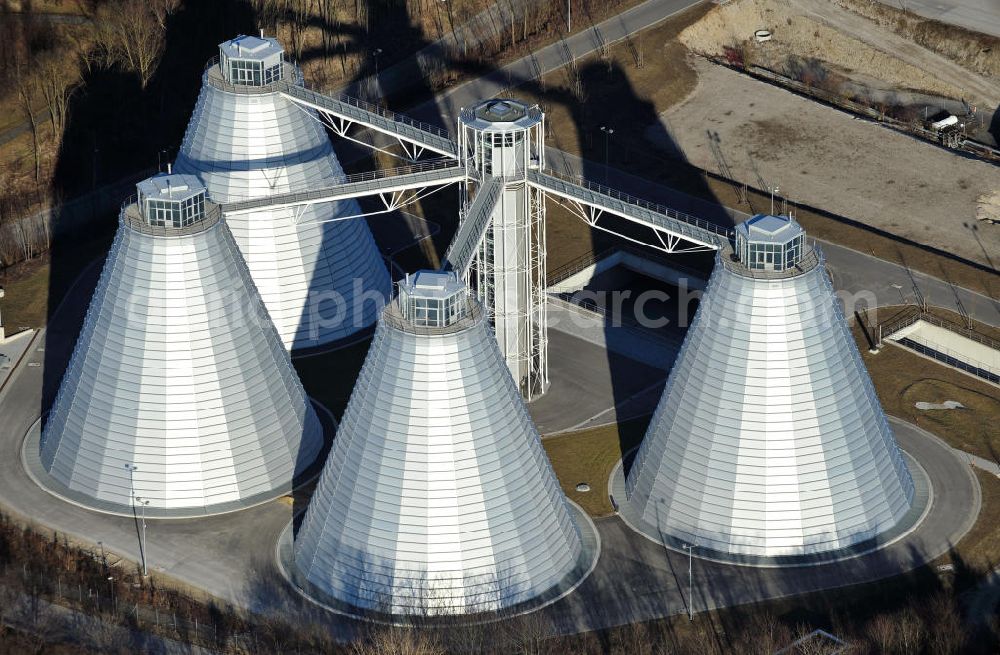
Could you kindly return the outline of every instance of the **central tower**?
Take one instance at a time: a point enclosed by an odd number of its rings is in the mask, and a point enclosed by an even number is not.
[[[459,153],[465,163],[468,182],[462,188],[463,221],[473,196],[494,179],[499,179],[502,186],[489,226],[468,275],[468,280],[490,317],[501,352],[522,395],[529,401],[543,393],[548,385],[545,297],[545,206],[542,192],[526,183],[528,170],[544,167],[544,114],[538,107],[507,99],[493,99],[462,111],[459,120]]]

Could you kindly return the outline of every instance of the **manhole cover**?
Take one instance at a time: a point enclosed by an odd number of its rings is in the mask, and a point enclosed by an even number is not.
[[[589,484],[585,482],[581,482],[576,485],[576,492],[588,492],[592,490]]]

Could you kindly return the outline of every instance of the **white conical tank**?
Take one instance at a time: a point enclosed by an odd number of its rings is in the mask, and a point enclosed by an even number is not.
[[[139,201],[124,207],[117,232],[76,345],[41,438],[40,457],[43,469],[68,496],[100,509],[127,511],[137,496],[158,516],[187,515],[232,509],[279,495],[314,461],[324,444],[321,426],[262,303],[232,235],[196,177],[183,175],[158,176],[139,184]]]
[[[367,358],[340,425],[335,443],[294,543],[294,565],[298,574],[324,595],[358,608],[397,614],[467,613],[505,608],[532,599],[556,586],[573,571],[582,549],[580,533],[542,447],[541,442],[478,303],[470,299],[454,273],[424,272],[401,282],[399,297],[384,310]]]
[[[275,38],[241,37],[220,44],[220,59],[206,68],[201,91],[176,161],[176,172],[194,174],[203,180],[214,202],[221,203],[331,186],[344,175],[318,116],[287,99],[279,90],[285,84],[302,84],[301,72],[283,59],[283,50]],[[355,200],[262,211],[230,216],[227,220],[275,326],[287,349],[308,349],[347,338],[374,324],[390,292],[389,275],[364,218],[331,221],[339,217],[358,216],[362,211]]]
[[[656,531],[675,540],[720,553],[769,557],[834,551],[864,542],[894,527],[911,507],[914,485],[837,301],[818,250],[808,244],[800,226],[791,218],[759,215],[737,227],[736,250],[722,252],[627,479],[628,512]]]

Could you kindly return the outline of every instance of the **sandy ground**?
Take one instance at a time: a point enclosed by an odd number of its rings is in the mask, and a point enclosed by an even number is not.
[[[979,75],[828,0],[736,0],[717,8],[680,35],[682,42],[694,51],[720,55],[726,47],[741,44],[750,60],[776,70],[788,70],[791,60],[804,61],[814,59],[827,62],[835,71],[877,78],[898,89],[910,89],[953,98],[960,98],[994,107],[1000,99],[997,80]],[[752,35],[756,29],[769,29],[774,40],[762,45],[752,43]]]
[[[660,114],[660,121],[646,130],[648,140],[678,152],[695,165],[717,173],[727,166],[734,178],[761,189],[776,184],[784,196],[845,216],[921,243],[931,245],[995,268],[1000,267],[1000,226],[975,220],[981,199],[1000,191],[1000,169],[984,162],[968,159],[808,100],[700,59],[694,62],[700,79],[694,92],[683,102]],[[714,154],[708,133],[719,145]]]

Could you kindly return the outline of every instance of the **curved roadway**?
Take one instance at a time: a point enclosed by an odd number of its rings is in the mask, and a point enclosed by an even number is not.
[[[893,420],[900,444],[927,467],[934,489],[933,508],[921,528],[907,538],[876,553],[843,562],[797,569],[756,569],[697,560],[695,568],[695,610],[739,604],[873,580],[905,572],[944,553],[974,522],[979,506],[979,488],[967,465],[942,441],[912,426]],[[279,534],[308,496],[304,493],[231,514],[192,520],[149,520],[148,537],[149,566],[186,584],[235,603],[256,608],[281,606],[288,610],[273,555]],[[93,512],[60,501],[33,484],[21,466],[19,451],[25,433],[40,413],[45,360],[59,367],[68,357],[99,270],[92,265],[57,312],[48,334],[43,332],[0,399],[0,501],[8,510],[89,544],[103,543],[105,550],[130,560],[137,559],[139,537],[135,520]],[[576,593],[544,611],[558,632],[576,632],[685,612],[686,564],[684,556],[663,548],[629,529],[618,517],[596,521],[604,547],[598,567]],[[350,623],[341,623],[334,629],[351,631]],[[47,354],[37,348],[42,340],[49,345]]]

